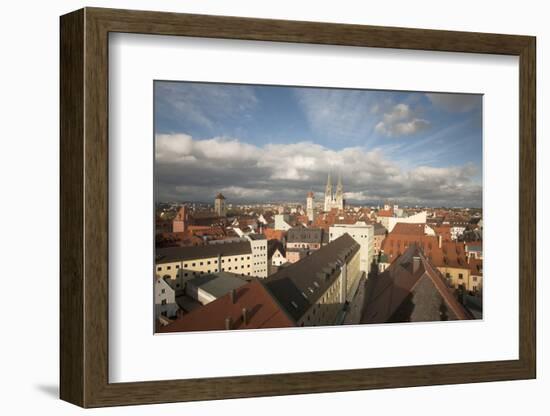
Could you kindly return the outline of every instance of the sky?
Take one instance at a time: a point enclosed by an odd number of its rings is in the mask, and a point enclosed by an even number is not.
[[[374,205],[385,201],[412,206],[481,207],[482,197],[482,95],[324,88],[160,81],[155,81],[154,90],[156,199],[160,202],[187,201],[211,202],[218,192],[222,192],[229,203],[280,202],[305,202],[307,192],[313,191],[317,200],[323,200],[328,172],[333,176],[333,187],[339,174],[342,178],[346,200],[353,204]]]

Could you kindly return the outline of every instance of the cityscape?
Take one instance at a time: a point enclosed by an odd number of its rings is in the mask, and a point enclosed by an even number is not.
[[[481,164],[481,97],[477,95],[312,88],[156,81],[155,86],[155,231],[154,316],[156,333],[450,321],[482,319],[483,291],[483,226]]]

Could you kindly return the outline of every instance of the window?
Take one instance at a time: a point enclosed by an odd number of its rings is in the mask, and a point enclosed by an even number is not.
[[[211,263],[211,261],[207,261],[207,264],[210,265]]]
[[[184,264],[184,266],[182,267],[187,268],[188,266],[188,264]]]
[[[171,266],[167,266],[167,270],[171,270]]]
[[[166,299],[162,299],[161,303],[162,305],[166,305],[167,303]]]
[[[458,274],[459,279],[463,279],[463,274],[461,273]]]
[[[157,267],[157,271],[162,271],[162,267],[158,266],[160,267]]]
[[[203,264],[203,262],[200,262],[201,267]]]
[[[192,263],[192,266],[195,267],[196,265],[196,263]]]
[[[177,270],[178,269],[181,267],[178,265],[175,266]]]
[[[474,282],[477,282],[477,276],[473,276],[472,278]]]

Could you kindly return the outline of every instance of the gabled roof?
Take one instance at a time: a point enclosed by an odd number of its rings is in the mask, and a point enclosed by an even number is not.
[[[319,299],[338,277],[340,273],[338,262],[346,261],[359,250],[360,246],[355,240],[346,233],[330,243],[313,252],[299,261],[281,270],[265,279],[264,283],[274,296],[295,320],[300,319],[307,310]]]
[[[392,321],[402,306],[421,283],[427,283],[432,292],[440,295],[448,309],[451,310],[456,319],[471,319],[470,315],[454,296],[437,270],[424,255],[417,245],[413,244],[393,263],[381,274],[372,280],[366,295],[367,300],[363,317],[363,323],[383,323]],[[421,306],[429,308],[424,310],[437,315],[439,310],[429,309],[430,304]],[[431,319],[423,319],[420,311],[420,315],[416,317],[416,321],[433,320]],[[432,307],[439,309],[439,304]]]

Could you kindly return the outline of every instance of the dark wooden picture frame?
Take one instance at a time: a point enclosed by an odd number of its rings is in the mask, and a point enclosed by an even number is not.
[[[534,37],[524,36],[398,28],[153,12],[90,8],[85,8],[60,17],[60,58],[61,211],[60,220],[60,395],[63,400],[85,407],[91,407],[295,394],[525,379],[536,378],[536,257],[536,150],[535,143],[536,113],[536,41]],[[519,359],[515,360],[281,374],[125,383],[109,383],[108,374],[108,59],[108,34],[115,32],[286,42],[509,55],[518,56],[520,69],[519,92],[519,153],[520,157],[519,214]]]

